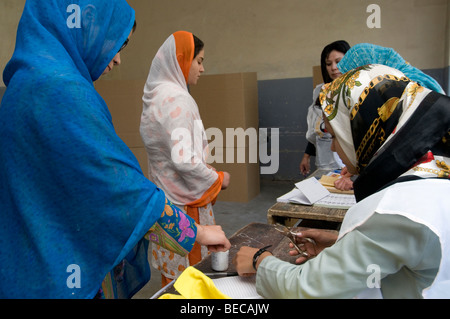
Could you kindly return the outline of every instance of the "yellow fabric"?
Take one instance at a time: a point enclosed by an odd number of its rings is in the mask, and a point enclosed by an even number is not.
[[[159,299],[231,299],[231,298],[219,291],[215,286],[212,280],[201,272],[193,267],[188,267],[179,277],[174,284],[175,289],[180,293],[180,295],[170,294],[166,294],[162,295]]]

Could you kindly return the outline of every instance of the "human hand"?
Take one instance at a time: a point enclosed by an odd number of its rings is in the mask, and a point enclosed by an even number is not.
[[[341,177],[334,182],[334,187],[339,190],[346,191],[352,190],[353,188],[353,181],[348,177]]]
[[[310,157],[308,154],[304,154],[304,155],[300,164],[300,172],[303,176],[307,176],[310,172]]]
[[[295,235],[296,242],[298,247],[308,255],[302,256],[296,259],[295,263],[299,264],[303,263],[309,259],[314,257],[318,255],[322,250],[333,245],[336,241],[338,236],[338,232],[336,231],[320,229],[306,229],[308,230],[303,230]],[[293,244],[290,244],[290,248],[292,249],[289,253],[291,256],[295,256],[299,254],[297,250],[295,250]]]
[[[341,176],[341,178],[340,178],[334,182],[334,187],[339,190],[348,191],[352,189],[353,189],[353,181],[349,178],[353,175],[352,174],[348,172],[348,168],[347,167],[343,167],[340,174]]]
[[[221,189],[223,190],[227,189],[230,183],[230,181],[231,175],[227,172],[224,171],[223,174],[224,176]]]
[[[345,176],[349,177],[353,175],[349,173],[348,170],[347,166],[346,166],[342,168],[340,174],[341,176]]]
[[[248,276],[252,275],[256,273],[256,271],[253,266],[253,258],[256,252],[257,253],[259,249],[250,247],[244,246],[238,252],[233,259],[233,263],[235,266],[236,270],[240,276]],[[266,251],[260,255],[258,259],[256,265],[257,269],[263,259],[271,255],[271,252]]]
[[[227,251],[231,248],[231,244],[227,238],[221,226],[217,225],[212,225],[208,226],[196,224],[197,228],[197,233],[196,242],[201,245],[207,246],[209,251],[216,252],[223,251]]]

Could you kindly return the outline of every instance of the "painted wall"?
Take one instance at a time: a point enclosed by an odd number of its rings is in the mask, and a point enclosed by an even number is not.
[[[339,39],[345,39],[352,45],[362,42],[369,42],[393,48],[412,64],[433,76],[450,92],[450,32],[449,28],[450,10],[450,0],[320,0],[316,1],[302,0],[188,0],[153,1],[137,0],[127,0],[136,10],[138,29],[132,40],[122,55],[122,64],[101,81],[126,80],[145,80],[153,57],[164,40],[173,32],[183,29],[193,32],[205,42],[205,59],[206,74],[215,74],[245,72],[258,72],[259,94],[259,125],[263,127],[280,129],[280,168],[277,174],[268,177],[278,179],[299,179],[298,168],[305,145],[306,111],[312,100],[312,66],[320,64],[320,53],[326,44]],[[25,0],[0,0],[0,71],[4,68],[13,51],[17,26]],[[371,3],[379,5],[381,28],[368,28],[367,21],[372,13],[366,11]]]
[[[124,59],[124,70],[112,76],[131,78],[146,78],[152,58],[163,41],[173,32],[182,29],[190,30],[206,43],[206,73],[211,74],[245,72],[258,72],[258,80],[312,77],[311,66],[319,64],[319,55],[325,45],[337,39],[345,39],[352,44],[367,42],[393,47],[412,64],[422,69],[441,69],[449,65],[446,49],[448,34],[448,0],[378,0],[321,0],[317,1],[297,0],[229,0],[225,1],[195,0],[185,1],[181,0],[159,1],[128,0],[137,11],[138,31],[123,57],[132,56],[129,62]],[[367,28],[367,20],[370,14],[366,12],[368,5],[373,3],[379,4],[381,11],[381,29],[371,29]]]

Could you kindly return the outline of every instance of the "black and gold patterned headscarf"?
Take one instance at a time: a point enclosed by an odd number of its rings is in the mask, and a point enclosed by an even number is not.
[[[449,135],[450,123],[450,98],[425,88],[405,77],[403,73],[393,68],[382,65],[367,65],[351,70],[323,88],[320,97],[322,108],[334,131],[337,139],[350,161],[359,170],[359,178],[354,182],[355,196],[360,200],[376,192],[409,170],[425,155],[431,150],[434,155],[439,156],[450,157]]]

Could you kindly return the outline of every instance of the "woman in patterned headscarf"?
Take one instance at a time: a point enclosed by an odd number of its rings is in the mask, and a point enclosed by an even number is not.
[[[395,298],[450,298],[450,196],[449,166],[450,162],[449,130],[450,126],[450,98],[420,85],[398,70],[384,65],[363,65],[351,70],[322,89],[321,98],[327,128],[333,137],[332,148],[339,154],[351,173],[360,174],[354,185],[358,203],[347,212],[338,237],[328,232],[316,230],[303,231],[298,237],[299,243],[306,238],[313,238],[316,244],[306,241],[303,247],[309,256],[299,258],[297,262],[306,262],[298,266],[283,262],[265,253],[256,260],[258,292],[266,298],[350,298],[357,296]],[[236,259],[239,273],[254,272],[251,261],[256,249],[246,247],[239,252]]]

